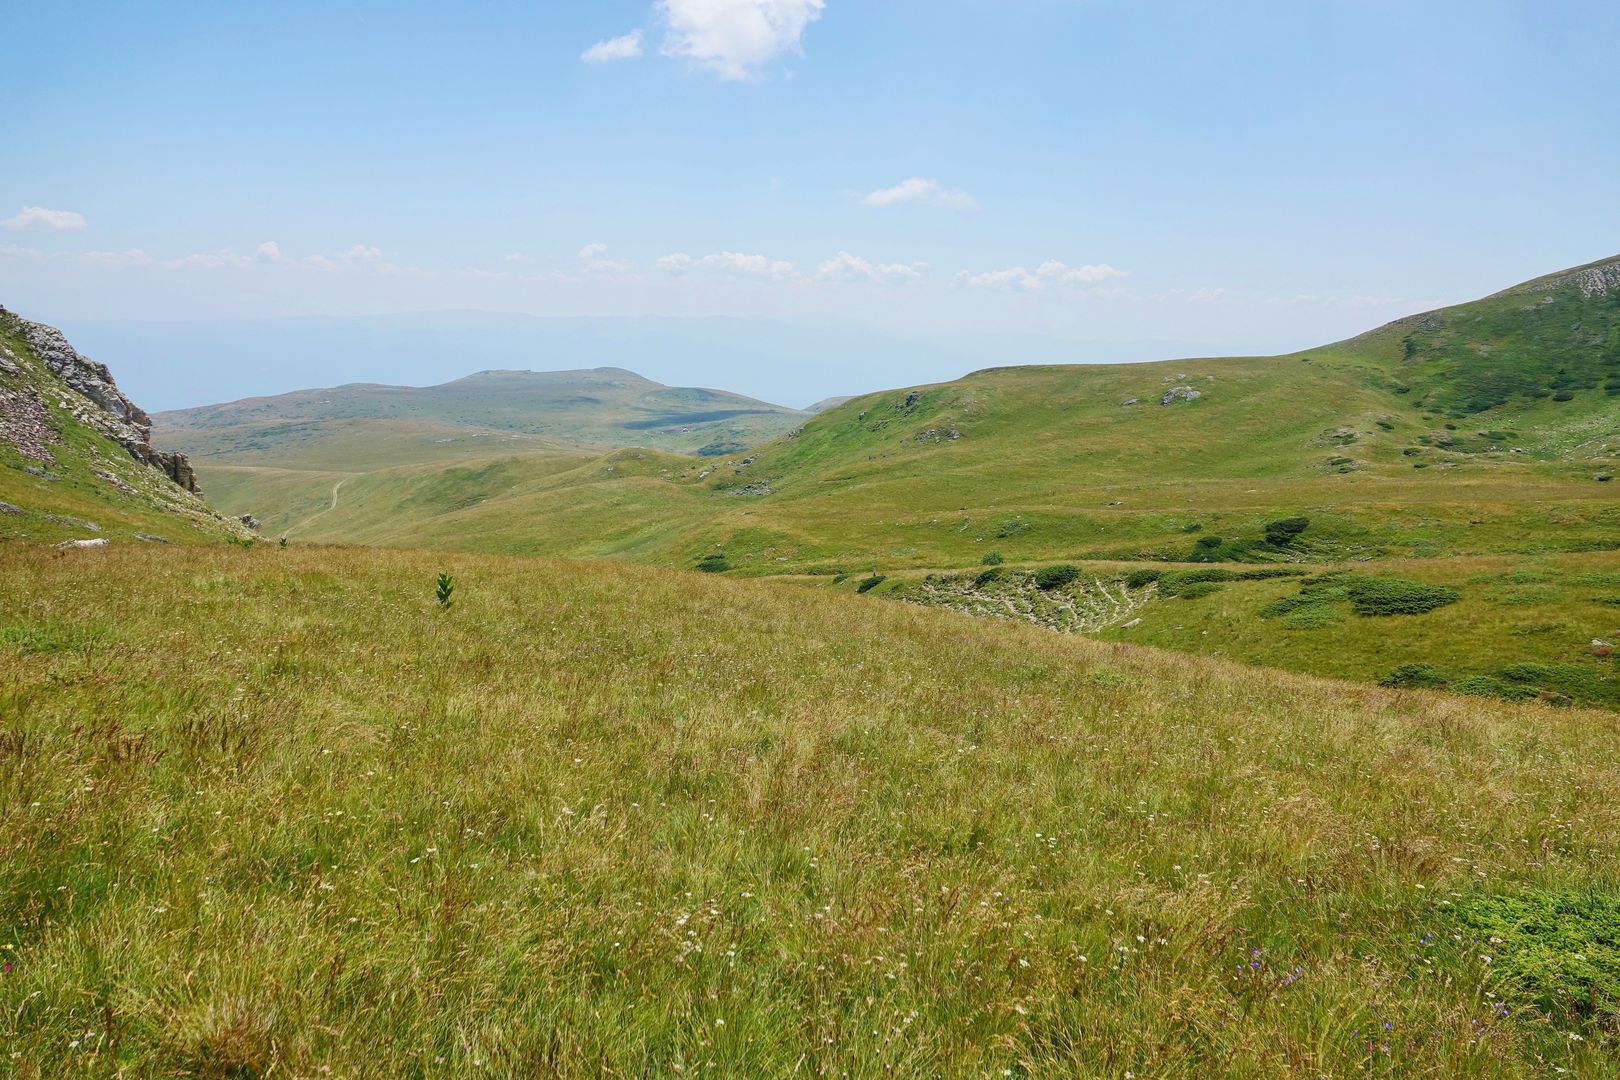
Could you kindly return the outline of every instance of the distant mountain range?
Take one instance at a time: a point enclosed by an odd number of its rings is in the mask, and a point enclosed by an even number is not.
[[[485,371],[438,386],[422,387],[356,384],[156,414],[154,423],[159,441],[219,463],[285,462],[290,453],[306,460],[328,442],[346,446],[370,438],[379,442],[416,438],[429,458],[443,455],[435,447],[473,446],[491,449],[519,443],[524,448],[609,449],[632,445],[708,455],[731,453],[788,433],[810,414],[720,390],[665,386],[618,367],[555,372]],[[405,464],[410,455],[390,459],[391,464]]]

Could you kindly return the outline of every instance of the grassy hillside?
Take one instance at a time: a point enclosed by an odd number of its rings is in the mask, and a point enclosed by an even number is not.
[[[266,545],[201,551],[183,564],[147,549],[0,552],[8,587],[0,601],[0,1050],[12,1075],[549,1075],[1333,1076],[1478,1077],[1606,1074],[1616,1052],[1620,738],[1611,715],[1354,687],[970,619],[927,608],[744,581],[610,565]],[[437,572],[455,576],[454,606],[433,601]]]
[[[227,507],[286,506],[281,521],[298,540],[630,560],[706,568],[747,576],[789,575],[852,591],[871,573],[888,578],[876,595],[889,597],[928,575],[977,570],[988,555],[1025,570],[1072,561],[1113,580],[1130,565],[1281,563],[1317,572],[1370,562],[1382,577],[1417,578],[1460,590],[1461,602],[1442,613],[1370,627],[1327,605],[1305,619],[1263,615],[1290,586],[1249,584],[1197,603],[1154,597],[1129,629],[1123,616],[1085,631],[1322,674],[1379,680],[1408,660],[1434,666],[1433,682],[1612,707],[1620,705],[1610,665],[1593,656],[1591,642],[1620,640],[1612,597],[1620,513],[1612,476],[1620,458],[1620,261],[1544,277],[1484,300],[1401,321],[1352,340],[1294,355],[1130,365],[998,368],[945,384],[866,396],[827,408],[790,435],[753,452],[708,459],[630,450],[602,458],[553,453],[429,463],[344,477],[312,472],[299,481],[244,471],[219,484]],[[1283,545],[1267,541],[1269,523],[1302,518],[1309,526]]]
[[[1107,366],[996,368],[948,384],[870,395],[828,408],[759,452],[662,466],[662,487],[636,473],[618,490],[584,462],[561,483],[552,464],[503,463],[510,484],[485,489],[476,505],[433,497],[465,463],[368,478],[373,501],[335,510],[304,530],[307,538],[574,554],[582,541],[555,524],[568,513],[596,513],[603,500],[632,507],[649,490],[685,527],[671,527],[666,544],[635,548],[641,558],[675,563],[722,544],[734,565],[749,572],[797,571],[831,560],[923,569],[972,564],[990,547],[1025,559],[1075,557],[1179,559],[1192,549],[1189,530],[1247,543],[1279,514],[1307,514],[1314,522],[1306,547],[1325,558],[1412,557],[1611,548],[1620,519],[1607,479],[1620,463],[1620,260],[1539,280],[1484,300],[1398,322],[1357,339],[1291,356]],[[633,512],[607,527],[631,535],[642,525]],[[386,498],[403,509],[379,526]]]
[[[509,442],[531,448],[644,446],[677,451],[719,454],[770,440],[795,428],[807,414],[718,390],[667,387],[620,368],[555,372],[487,371],[438,386],[421,388],[374,385],[350,385],[157,414],[154,429],[160,441],[211,462],[243,465],[381,467],[463,456],[471,446],[489,453]],[[357,459],[355,448],[359,444],[370,444]]]
[[[0,541],[90,539],[206,542],[246,533],[211,510],[204,502],[149,464],[137,460],[95,421],[101,407],[62,382],[31,350],[23,320],[0,308]]]

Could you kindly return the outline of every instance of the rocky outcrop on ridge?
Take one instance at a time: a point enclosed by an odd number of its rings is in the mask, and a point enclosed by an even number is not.
[[[0,306],[0,325],[23,339],[29,350],[62,385],[83,400],[69,402],[74,418],[115,440],[136,460],[153,467],[190,493],[201,494],[194,469],[184,454],[160,451],[151,444],[151,418],[119,389],[107,367],[78,353],[57,328],[20,318]],[[11,422],[2,433],[26,456],[48,462],[47,444],[52,440],[43,403],[27,391],[1,389],[0,410]],[[19,360],[0,346],[0,371],[18,371]]]

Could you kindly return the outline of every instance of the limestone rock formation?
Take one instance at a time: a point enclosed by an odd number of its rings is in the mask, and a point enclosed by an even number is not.
[[[157,469],[189,493],[201,494],[194,469],[184,454],[159,451],[151,444],[151,419],[118,388],[107,367],[78,353],[56,328],[22,319],[0,307],[0,316],[23,338],[29,349],[57,379],[84,399],[86,407],[74,409],[75,418],[110,436],[137,460]],[[19,440],[19,447],[26,454],[48,460],[42,439]],[[28,402],[12,402],[18,416],[29,417]],[[37,420],[43,425],[43,408]]]

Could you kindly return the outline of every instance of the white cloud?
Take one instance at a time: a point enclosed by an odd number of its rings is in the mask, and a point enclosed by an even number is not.
[[[619,276],[631,274],[634,268],[630,263],[612,260],[605,257],[610,248],[606,243],[589,243],[578,251],[577,256],[584,265],[586,271],[596,276]]]
[[[38,258],[43,254],[39,250],[8,243],[0,243],[0,258],[11,259],[33,259]]]
[[[876,264],[841,250],[835,257],[820,264],[817,276],[825,280],[852,282],[861,281],[900,283],[920,279],[927,267],[927,263],[917,262],[906,264]]]
[[[38,230],[58,231],[63,230],[75,230],[87,228],[87,221],[83,215],[74,211],[54,210],[36,206],[26,206],[17,214],[0,222],[0,227],[15,231]]]
[[[267,241],[256,247],[256,254],[261,260],[273,262],[278,261],[283,257],[278,243],[274,241]]]
[[[658,0],[656,9],[668,31],[661,50],[665,55],[690,61],[726,80],[743,80],[755,76],[763,65],[784,51],[800,51],[802,38],[809,24],[819,18],[825,5],[824,0]]]
[[[1054,286],[1094,284],[1106,280],[1128,276],[1128,272],[1119,270],[1106,264],[1096,264],[1073,267],[1056,260],[1046,260],[1033,271],[1021,266],[975,274],[963,271],[957,275],[956,284],[965,287],[1006,291],[1038,292]]]
[[[642,32],[638,29],[628,34],[599,42],[583,52],[580,57],[581,61],[589,63],[601,63],[634,59],[642,57]]]
[[[221,269],[226,268],[237,269],[246,268],[253,263],[254,259],[225,249],[213,252],[197,253],[177,259],[167,261],[162,265],[171,269]]]
[[[418,274],[422,272],[419,268],[402,267],[387,259],[381,249],[375,246],[363,244],[356,244],[336,258],[318,254],[306,257],[300,261],[303,266],[327,272],[360,269],[383,275]]]
[[[1212,289],[1205,287],[1198,289],[1189,296],[1189,301],[1197,303],[1212,303],[1221,300],[1225,294],[1225,288],[1218,288]]]
[[[154,260],[146,253],[139,249],[130,249],[122,252],[104,251],[95,251],[85,252],[80,258],[86,262],[104,267],[115,268],[150,265]]]
[[[915,203],[951,209],[972,209],[978,206],[977,201],[964,191],[947,189],[936,180],[913,177],[891,187],[880,189],[867,194],[862,200],[864,205],[878,207]]]
[[[681,275],[692,271],[707,270],[781,280],[796,276],[796,270],[791,262],[770,259],[766,256],[727,251],[695,258],[685,253],[676,253],[662,257],[657,262],[658,268],[674,275]]]

